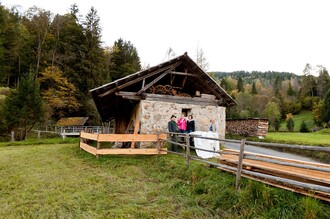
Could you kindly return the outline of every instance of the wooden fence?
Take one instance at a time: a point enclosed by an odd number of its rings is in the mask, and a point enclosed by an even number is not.
[[[98,157],[100,155],[111,155],[138,154],[150,155],[155,154],[167,154],[166,150],[163,146],[163,139],[166,139],[166,134],[104,134],[92,133],[80,132],[80,148]],[[101,147],[101,143],[106,143],[113,142],[111,143],[121,142],[131,142],[130,148],[109,148],[109,146],[106,148]],[[135,148],[135,142],[155,142],[156,146],[152,148]],[[89,145],[94,142],[96,146]]]
[[[266,147],[289,148],[293,148],[305,150],[323,151],[324,152],[330,153],[330,148],[313,146],[292,145],[256,142],[247,141],[244,139],[240,140],[235,140],[212,138],[186,134],[184,134],[185,140],[185,144],[174,142],[164,138],[164,141],[181,146],[185,151],[185,153],[176,152],[163,149],[159,149],[162,151],[179,155],[186,157],[187,165],[189,165],[190,160],[194,160],[206,163],[225,171],[236,174],[236,181],[235,185],[236,191],[239,187],[239,183],[241,176],[268,184],[274,186],[317,198],[323,200],[330,202],[330,165],[326,164],[300,161],[245,152],[245,148],[250,145]],[[240,143],[240,150],[224,150],[214,151],[190,146],[189,137],[199,138],[223,142]],[[192,149],[197,149],[203,151],[214,153],[220,155],[219,162],[217,163],[192,155],[190,151]],[[178,134],[176,133],[168,133],[171,134]]]

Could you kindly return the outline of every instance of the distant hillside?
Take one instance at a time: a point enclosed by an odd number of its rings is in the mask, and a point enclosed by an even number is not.
[[[285,72],[280,72],[270,71],[264,72],[254,71],[250,72],[244,71],[236,71],[232,72],[212,72],[212,73],[216,78],[221,79],[225,77],[231,77],[234,79],[238,79],[240,76],[245,82],[250,83],[256,79],[264,80],[268,80],[272,81],[274,79],[278,77],[283,81],[285,80],[289,80],[293,77],[300,77],[300,76],[293,73]]]

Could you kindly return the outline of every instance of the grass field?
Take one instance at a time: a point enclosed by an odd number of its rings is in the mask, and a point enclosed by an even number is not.
[[[304,110],[306,111],[301,111],[299,114],[295,115],[293,115],[293,120],[295,125],[294,127],[294,131],[299,131],[302,121],[305,121],[307,124],[308,129],[310,130],[314,127],[314,123],[312,113],[312,111],[310,111]],[[287,121],[283,121],[281,124],[280,131],[287,131],[286,122]]]
[[[329,202],[327,203],[284,190],[275,188],[253,181],[242,179],[241,188],[237,193],[234,189],[235,176],[204,165],[200,163],[192,162],[189,168],[185,165],[185,160],[181,157],[173,155],[151,156],[102,156],[99,160],[79,149],[77,143],[64,144],[0,146],[0,218],[291,218],[327,218],[330,214]]]
[[[267,142],[281,142],[291,144],[297,144],[312,145],[329,146],[330,148],[330,129],[326,129],[316,132],[303,133],[297,132],[269,132],[266,137]]]

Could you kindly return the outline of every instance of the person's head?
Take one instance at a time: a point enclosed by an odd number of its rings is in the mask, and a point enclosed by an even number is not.
[[[174,116],[173,114],[171,117],[171,121],[172,119],[174,121],[176,118],[175,114]]]
[[[216,122],[215,121],[213,118],[209,121],[212,123]]]
[[[192,120],[194,118],[192,117],[194,116],[190,115],[189,114],[188,119]]]

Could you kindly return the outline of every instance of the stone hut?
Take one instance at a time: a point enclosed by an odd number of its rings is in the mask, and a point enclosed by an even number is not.
[[[246,136],[253,136],[261,138],[266,136],[268,133],[268,119],[256,118],[251,118],[247,119],[228,119],[226,122],[226,133],[230,134]]]
[[[208,131],[210,118],[215,118],[218,129],[219,137],[225,137],[226,120],[225,115],[226,108],[237,104],[226,92],[185,53],[185,54],[150,68],[135,73],[120,79],[96,88],[90,91],[103,122],[115,120],[115,133],[129,133],[130,130],[134,130],[134,125],[138,121],[140,122],[139,133],[147,134],[167,132],[167,125],[171,115],[174,114],[179,118],[183,112],[186,116],[193,114],[196,125],[196,130],[201,131]]]

